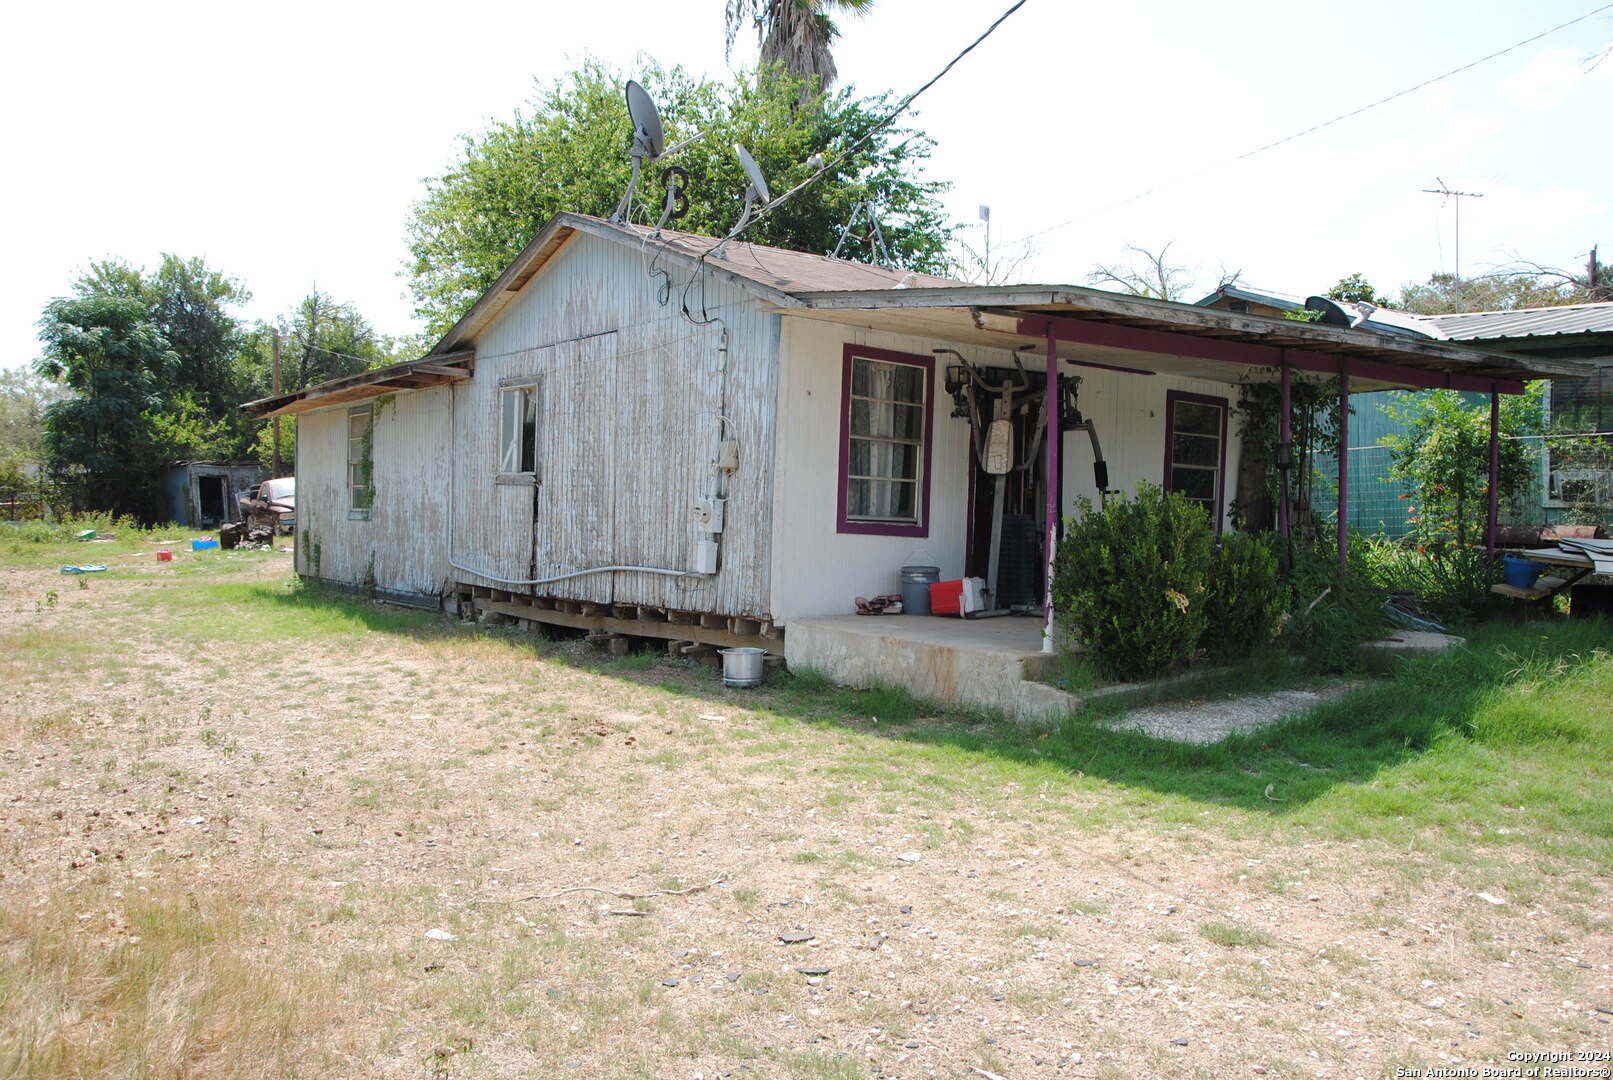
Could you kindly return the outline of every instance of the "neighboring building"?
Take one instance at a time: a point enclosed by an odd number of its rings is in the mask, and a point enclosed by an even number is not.
[[[1587,365],[1583,375],[1554,378],[1546,387],[1546,406],[1552,431],[1613,433],[1613,301],[1514,310],[1425,315],[1374,307],[1358,325],[1364,328],[1418,336],[1506,354],[1528,361],[1541,359]],[[1350,527],[1398,536],[1406,532],[1407,487],[1389,478],[1389,450],[1380,441],[1402,429],[1381,410],[1390,401],[1388,391],[1354,394],[1349,474]],[[1565,462],[1551,452],[1555,437],[1542,441],[1540,489],[1520,524],[1556,524],[1579,503],[1613,504],[1613,469],[1585,469],[1583,461]],[[1197,301],[1198,306],[1281,317],[1306,309],[1307,297],[1229,285]],[[1336,467],[1328,460],[1317,465],[1325,474]],[[1339,304],[1347,315],[1354,311],[1354,304]]]
[[[220,524],[239,519],[238,498],[268,476],[268,470],[256,462],[186,462],[173,465],[162,479],[169,519],[176,525],[199,529],[217,528]]]
[[[1278,369],[1350,371],[1355,388],[1448,385],[1488,392],[1521,392],[1523,378],[1577,369],[1544,361],[1537,366],[1430,339],[1272,319],[1058,285],[984,287],[795,252],[618,224],[567,213],[550,220],[495,284],[426,357],[247,405],[256,416],[297,414],[298,572],[390,597],[619,634],[785,650],[787,627],[806,618],[853,611],[854,597],[897,592],[903,564],[937,565],[943,578],[992,575],[994,550],[1001,603],[1040,611],[1048,525],[1097,491],[1093,450],[1101,441],[1112,491],[1159,483],[1201,501],[1221,528],[1240,456],[1237,415],[1240,379],[1275,378]],[[967,416],[1007,419],[995,444]],[[1046,390],[1050,353],[1058,379],[1050,424]],[[1010,471],[1000,477],[982,465],[994,456]]]

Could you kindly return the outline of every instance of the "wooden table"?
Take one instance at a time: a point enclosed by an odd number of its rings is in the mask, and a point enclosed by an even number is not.
[[[1518,599],[1539,600],[1556,594],[1592,572],[1595,565],[1589,555],[1554,547],[1521,551],[1519,556],[1550,566],[1572,569],[1573,573],[1569,577],[1543,576],[1537,580],[1536,586],[1527,588],[1500,583],[1491,586],[1491,591]]]

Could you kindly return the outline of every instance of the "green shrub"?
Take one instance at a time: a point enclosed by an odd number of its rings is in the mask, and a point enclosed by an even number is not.
[[[1053,605],[1104,674],[1121,679],[1150,678],[1191,657],[1206,626],[1205,594],[1212,557],[1213,533],[1204,509],[1182,497],[1143,482],[1133,499],[1112,499],[1104,509],[1095,511],[1089,499],[1078,501],[1079,519],[1071,520],[1055,557]]]
[[[1296,551],[1289,581],[1289,619],[1285,624],[1285,641],[1318,667],[1330,671],[1351,671],[1359,665],[1357,647],[1384,630],[1383,591],[1374,584],[1366,567],[1367,554],[1366,541],[1352,537],[1347,547],[1347,568],[1342,578],[1338,573],[1336,547],[1323,542]]]
[[[1234,532],[1221,537],[1211,563],[1204,606],[1208,623],[1199,644],[1215,658],[1229,660],[1243,658],[1258,646],[1271,642],[1277,633],[1290,596],[1281,576],[1277,552],[1278,540],[1275,535]]]

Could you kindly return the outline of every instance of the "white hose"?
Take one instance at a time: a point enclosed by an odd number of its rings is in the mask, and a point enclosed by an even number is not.
[[[640,572],[675,577],[703,576],[698,571],[686,570],[674,570],[644,566],[616,565],[592,568],[549,577],[533,579],[517,579],[507,578],[468,566],[450,557],[450,565],[455,568],[501,584],[524,586],[536,586],[595,574],[621,571]]]

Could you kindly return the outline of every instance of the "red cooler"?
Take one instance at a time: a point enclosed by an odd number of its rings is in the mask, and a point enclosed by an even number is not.
[[[964,585],[963,579],[956,580],[936,582],[930,585],[931,613],[935,615],[945,615],[962,616],[962,596]]]

